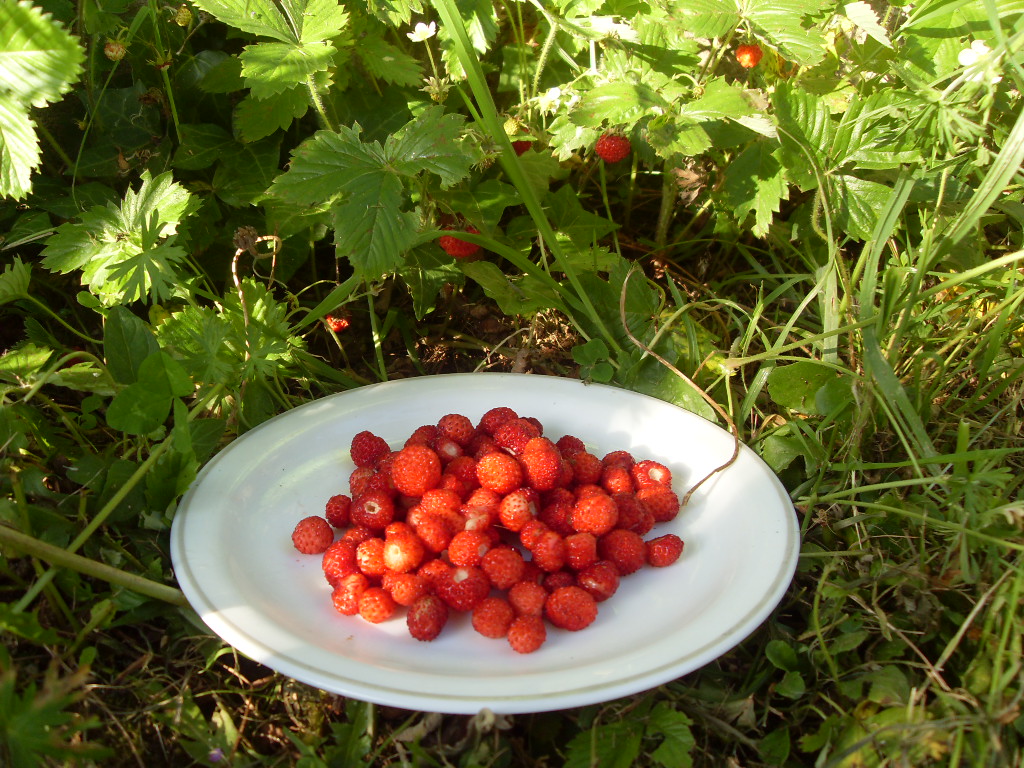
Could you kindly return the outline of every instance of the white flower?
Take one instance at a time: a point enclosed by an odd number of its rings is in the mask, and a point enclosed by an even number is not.
[[[993,85],[1001,81],[1002,77],[998,74],[999,68],[999,57],[992,56],[992,51],[986,43],[980,40],[974,40],[969,48],[962,50],[958,56],[958,63],[965,68],[964,77],[969,82],[976,82],[987,81]]]
[[[420,22],[416,24],[413,32],[407,33],[407,37],[414,42],[423,42],[432,37],[436,34],[436,24],[432,21],[428,24]]]
[[[562,93],[559,87],[552,87],[544,94],[538,97],[538,106],[543,112],[553,111],[558,107]]]

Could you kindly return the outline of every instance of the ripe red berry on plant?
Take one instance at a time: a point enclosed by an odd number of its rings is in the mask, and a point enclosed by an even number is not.
[[[439,238],[438,242],[442,249],[451,256],[457,259],[464,259],[475,255],[482,249],[479,245],[460,239],[452,235],[444,235]],[[467,225],[464,231],[473,234],[479,234],[479,230],[471,225]]]
[[[344,316],[337,316],[333,314],[327,314],[324,319],[330,330],[336,333],[348,329],[350,322],[348,318]]]
[[[662,568],[675,563],[683,553],[683,540],[673,533],[648,533],[657,523],[669,523],[679,513],[679,499],[672,487],[672,473],[667,465],[617,449],[598,457],[580,439],[566,434],[556,441],[544,435],[544,424],[504,406],[489,410],[476,421],[452,412],[391,443],[367,429],[350,437],[349,456],[356,468],[349,481],[351,495],[336,493],[325,502],[325,516],[307,516],[293,529],[293,545],[300,552],[319,555],[334,609],[376,625],[404,615],[410,637],[427,643],[437,637],[447,625],[449,614],[470,614],[469,624],[482,637],[503,640],[514,654],[534,653],[546,642],[549,632],[577,632],[598,621],[600,605],[619,592],[620,581],[644,566]]]
[[[631,144],[629,139],[623,135],[610,133],[606,133],[598,138],[594,148],[596,154],[607,163],[616,163],[628,157],[631,151]]]
[[[735,55],[738,63],[743,67],[749,69],[754,67],[759,63],[764,53],[758,44],[744,44],[737,47]]]

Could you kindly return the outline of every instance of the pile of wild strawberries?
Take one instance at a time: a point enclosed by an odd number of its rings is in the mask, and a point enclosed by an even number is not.
[[[521,417],[509,407],[494,407],[475,424],[461,413],[446,414],[435,424],[418,427],[397,452],[371,431],[361,431],[351,439],[351,457],[356,467],[349,479],[349,493],[329,498],[323,516],[306,517],[297,524],[291,538],[298,552],[320,555],[335,609],[377,624],[389,620],[404,606],[409,633],[419,641],[436,639],[453,611],[469,613],[474,630],[489,638],[504,638],[519,653],[535,652],[547,639],[547,623],[564,630],[579,631],[595,621],[599,604],[616,593],[621,579],[646,565],[664,567],[678,560],[684,542],[672,533],[645,539],[655,525],[675,519],[680,506],[668,467],[618,449],[598,459],[578,438],[567,435],[552,443],[537,418]]]

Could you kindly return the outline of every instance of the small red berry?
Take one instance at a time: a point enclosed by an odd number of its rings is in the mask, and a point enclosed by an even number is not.
[[[517,155],[520,156],[530,149],[533,143],[531,140],[519,140],[515,141],[512,141],[512,146]]]
[[[481,457],[476,464],[476,473],[478,481],[483,488],[502,495],[507,494],[520,487],[523,481],[523,474],[522,467],[516,459],[508,454],[496,452]]]
[[[579,631],[593,623],[597,616],[598,612],[597,602],[591,594],[581,587],[575,586],[563,586],[552,591],[545,602],[544,613],[554,626],[571,631]]]
[[[451,256],[457,259],[463,259],[468,258],[478,253],[481,249],[480,245],[463,240],[451,235],[444,235],[439,238],[438,242],[442,249]],[[465,231],[472,234],[479,234],[479,230],[472,226],[466,226]]]
[[[349,525],[350,519],[351,498],[343,494],[338,494],[331,497],[327,502],[325,506],[325,516],[328,522],[335,528],[343,528]]]
[[[409,608],[406,619],[408,629],[412,637],[420,641],[432,641],[440,634],[448,619],[449,612],[446,603],[434,594],[427,594],[415,601]]]
[[[349,327],[350,321],[347,317],[341,316],[336,316],[332,314],[327,314],[324,319],[326,324],[331,331],[337,333],[343,331]]]
[[[358,607],[359,615],[368,622],[377,624],[386,621],[395,613],[397,605],[389,593],[380,587],[369,587],[363,591],[359,598]]]
[[[597,139],[594,149],[596,154],[607,163],[616,163],[626,158],[631,153],[631,145],[630,141],[627,137],[616,134],[606,133]]]
[[[515,618],[515,611],[506,599],[495,596],[484,599],[473,608],[471,622],[474,629],[483,636],[494,639],[506,637],[509,629]]]
[[[684,550],[684,542],[676,534],[665,534],[646,542],[646,549],[647,563],[655,567],[664,567],[670,565],[678,560]]]
[[[384,439],[367,430],[355,434],[350,443],[350,453],[353,463],[360,468],[370,468],[392,451]]]
[[[539,616],[529,615],[520,615],[512,622],[507,635],[510,647],[518,653],[525,654],[534,652],[542,646],[546,639],[546,630],[543,619]]]
[[[756,44],[744,44],[737,47],[736,52],[736,58],[740,66],[748,69],[756,66],[760,61],[763,55],[762,49]]]
[[[442,471],[440,459],[435,451],[425,445],[413,444],[405,447],[395,455],[390,474],[393,485],[402,494],[412,497],[421,497],[425,492],[438,486]]]
[[[321,554],[325,552],[334,540],[334,532],[331,526],[325,518],[318,516],[309,516],[299,521],[293,530],[292,541],[295,549],[304,554]]]

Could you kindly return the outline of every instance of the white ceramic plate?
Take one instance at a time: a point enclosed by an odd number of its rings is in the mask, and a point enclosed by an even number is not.
[[[345,492],[352,466],[347,451],[352,434],[368,428],[398,447],[415,428],[455,411],[475,420],[499,404],[542,420],[547,437],[575,434],[598,455],[620,448],[669,465],[680,493],[732,455],[732,436],[698,416],[654,398],[611,387],[546,376],[484,373],[431,376],[372,385],[311,402],[274,418],[236,440],[205,466],[179,506],[172,530],[172,557],[178,582],[195,610],[215,633],[249,657],[295,679],[341,695],[413,710],[471,714],[485,707],[506,714],[554,710],[605,701],[652,688],[697,669],[738,644],[760,625],[782,598],[793,576],[800,544],[797,520],[787,493],[772,471],[746,446],[735,464],[699,488],[678,518],[651,533],[676,532],[687,543],[682,558],[669,568],[646,568],[626,578],[591,626],[576,634],[550,629],[547,643],[534,654],[518,655],[504,642],[484,638],[472,630],[465,615],[456,616],[438,639],[425,644],[408,636],[403,614],[379,626],[334,611],[318,557],[299,555],[290,544],[291,529],[301,517],[322,513],[328,497]]]

